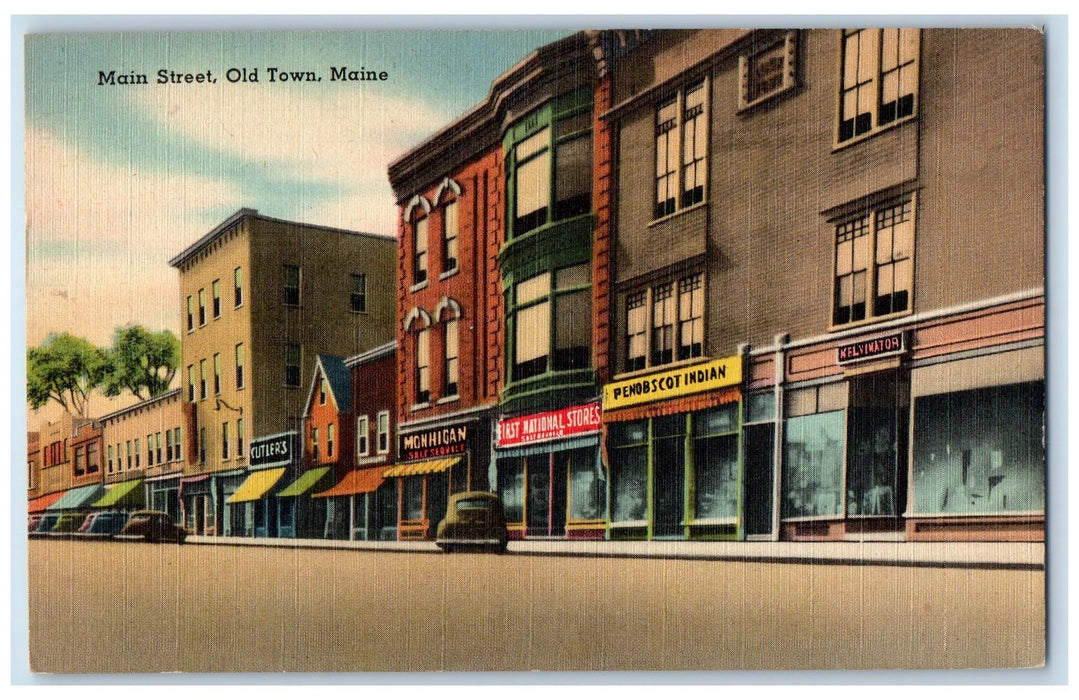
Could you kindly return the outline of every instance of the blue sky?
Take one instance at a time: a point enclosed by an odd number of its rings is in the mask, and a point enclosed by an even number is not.
[[[569,34],[568,30],[523,30],[450,30],[45,34],[27,36],[25,52],[26,256],[27,344],[37,345],[48,332],[67,330],[106,346],[115,327],[129,323],[179,330],[178,276],[166,261],[240,207],[252,207],[267,215],[393,236],[396,213],[386,175],[387,163],[484,99],[492,80],[543,44]],[[331,82],[331,65],[388,72],[383,82]],[[217,83],[156,85],[158,69],[194,74],[210,72]],[[99,86],[99,71],[148,75],[149,86]],[[316,72],[321,83],[270,82],[268,68]],[[259,82],[229,82],[225,76],[229,68],[257,69]]]

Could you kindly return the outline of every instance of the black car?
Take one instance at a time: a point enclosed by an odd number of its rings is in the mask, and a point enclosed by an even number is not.
[[[128,514],[121,511],[101,511],[89,514],[75,535],[79,538],[102,539],[110,538],[119,533],[128,521]]]
[[[188,533],[183,527],[173,522],[171,517],[167,512],[143,510],[133,512],[127,522],[116,537],[131,539],[137,538],[149,542],[173,542],[181,545],[185,540]]]

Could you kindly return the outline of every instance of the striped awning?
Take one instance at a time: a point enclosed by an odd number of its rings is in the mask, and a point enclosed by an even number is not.
[[[385,471],[383,476],[387,478],[421,475],[446,471],[460,461],[461,456],[442,459],[396,465]]]
[[[310,490],[330,471],[330,467],[322,467],[308,470],[298,477],[294,482],[284,489],[276,494],[279,497],[293,497],[302,495]]]
[[[45,511],[51,505],[61,498],[62,498],[65,492],[59,491],[36,498],[28,503],[28,513],[36,513]]]
[[[376,491],[385,481],[382,473],[383,467],[368,468],[352,470],[339,482],[328,490],[313,494],[315,498],[343,496],[368,493]]]
[[[92,504],[92,507],[99,508],[118,506],[134,508],[141,508],[145,503],[144,495],[142,487],[143,479],[134,479],[113,484],[104,495]]]
[[[227,503],[236,503],[254,501],[261,499],[280,479],[284,475],[286,468],[277,468],[265,469],[252,472],[234,494],[227,499]]]
[[[99,484],[94,484],[86,486],[80,487],[69,490],[57,501],[47,507],[47,510],[52,511],[83,508],[100,498],[104,491],[103,485]]]

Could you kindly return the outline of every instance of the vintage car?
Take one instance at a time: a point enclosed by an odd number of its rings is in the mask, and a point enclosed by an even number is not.
[[[126,523],[117,535],[118,538],[133,539],[141,539],[148,542],[174,542],[181,545],[185,540],[188,533],[183,527],[173,522],[171,517],[167,512],[143,510],[133,512]]]
[[[37,522],[34,527],[29,533],[29,537],[47,537],[49,533],[57,523],[61,515],[56,512],[45,512]]]
[[[100,539],[110,538],[119,533],[128,521],[128,514],[121,511],[100,511],[88,515],[76,534],[79,538]]]
[[[33,513],[28,515],[28,533],[34,531],[42,519],[45,517],[43,513]]]
[[[445,552],[468,548],[491,549],[502,553],[507,549],[508,533],[501,502],[497,493],[470,491],[450,495],[445,518],[438,525],[436,535],[436,544]]]
[[[86,519],[87,514],[84,510],[79,512],[61,512],[54,525],[49,531],[49,535],[55,537],[70,537],[77,532]]]

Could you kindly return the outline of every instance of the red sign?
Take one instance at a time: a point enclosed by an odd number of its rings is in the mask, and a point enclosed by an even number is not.
[[[599,431],[601,427],[601,408],[598,402],[560,410],[500,420],[498,424],[498,447],[504,447],[565,438],[578,434]]]

